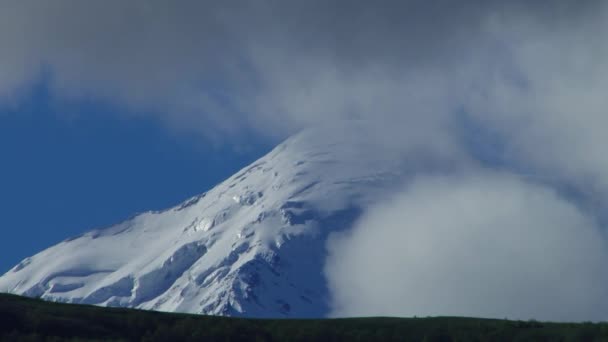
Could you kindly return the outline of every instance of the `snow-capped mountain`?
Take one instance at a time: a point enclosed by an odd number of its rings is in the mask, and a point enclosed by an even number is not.
[[[324,317],[328,312],[329,295],[323,271],[328,234],[349,228],[365,207],[385,197],[408,171],[407,163],[399,152],[386,149],[380,151],[377,143],[370,142],[363,126],[351,123],[318,129],[309,129],[288,139],[268,154],[209,191],[170,209],[160,212],[147,212],[107,229],[95,230],[65,241],[24,260],[0,278],[0,291],[64,302],[139,308],[166,311],[254,317]]]

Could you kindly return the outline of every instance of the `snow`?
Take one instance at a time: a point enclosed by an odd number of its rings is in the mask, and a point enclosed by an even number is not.
[[[403,177],[401,156],[387,151],[378,152],[378,146],[367,140],[364,127],[352,122],[347,128],[342,123],[337,127],[309,129],[290,138],[268,154],[204,194],[194,197],[171,209],[160,212],[147,212],[107,229],[93,231],[63,242],[25,260],[0,278],[0,291],[65,302],[127,307],[165,311],[253,317],[321,317],[327,315],[329,295],[323,273],[326,239],[330,233],[349,228],[367,205],[385,196]]]

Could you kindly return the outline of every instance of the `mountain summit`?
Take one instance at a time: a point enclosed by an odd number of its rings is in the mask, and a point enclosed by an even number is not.
[[[398,152],[385,149],[378,153],[382,144],[371,142],[362,124],[345,123],[332,127],[306,130],[290,138],[260,159],[210,190],[168,210],[143,213],[112,227],[92,231],[65,241],[24,260],[0,278],[0,291],[63,302],[218,315],[257,317],[324,317],[329,311],[329,293],[323,271],[326,254],[326,242],[329,234],[350,228],[367,205],[375,203],[400,181],[407,170]]]

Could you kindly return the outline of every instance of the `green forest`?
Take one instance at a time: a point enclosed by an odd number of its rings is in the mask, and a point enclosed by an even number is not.
[[[128,309],[104,308],[93,306],[55,303],[11,295],[0,294],[0,341],[297,341],[608,341],[608,323],[556,323],[453,317],[407,318],[383,318],[319,319],[304,320],[278,319],[269,320],[233,318],[152,312]]]

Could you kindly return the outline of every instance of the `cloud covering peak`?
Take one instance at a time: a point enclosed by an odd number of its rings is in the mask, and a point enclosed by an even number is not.
[[[511,162],[529,164],[534,168],[555,170],[563,176],[583,178],[606,187],[608,160],[596,147],[608,142],[604,136],[608,49],[602,33],[608,31],[608,5],[598,1],[459,1],[382,1],[372,4],[365,1],[308,1],[304,2],[264,1],[172,1],[118,1],[88,2],[61,0],[45,3],[26,0],[4,2],[0,12],[2,57],[0,61],[0,104],[9,105],[21,102],[29,87],[44,80],[58,104],[90,98],[105,100],[127,109],[119,112],[151,116],[175,128],[225,143],[251,136],[280,139],[305,127],[342,119],[358,118],[385,124],[383,135],[397,137],[412,134],[454,139],[462,127],[461,112],[494,139],[502,139],[503,150],[496,152]]]
[[[442,287],[421,288],[420,283],[409,283],[410,275],[437,283],[452,281],[461,296],[453,314],[510,315],[566,319],[555,303],[573,307],[573,317],[601,317],[587,305],[605,295],[595,284],[607,285],[603,276],[593,273],[605,258],[602,239],[608,195],[608,158],[603,148],[608,145],[608,97],[604,96],[608,85],[608,3],[599,1],[375,1],[142,1],[52,1],[14,0],[0,4],[0,47],[0,105],[19,104],[31,86],[43,80],[59,104],[93,98],[114,103],[130,115],[145,115],[164,122],[172,129],[191,132],[214,141],[231,142],[251,136],[277,140],[305,127],[356,119],[374,123],[373,135],[388,147],[407,150],[439,150],[467,161],[474,159],[479,169],[501,169],[504,174],[526,174],[534,183],[497,175],[483,176],[480,180],[455,178],[419,180],[394,198],[396,203],[372,210],[360,225],[381,227],[371,238],[391,242],[394,235],[430,249],[406,249],[404,257],[395,249],[370,257],[369,263],[394,263],[398,279],[390,282],[412,291],[393,294],[419,312],[398,312],[374,307],[375,313],[420,314],[451,310],[442,301],[422,308],[423,297],[411,298],[413,291],[433,296]],[[391,304],[367,292],[366,283],[347,276],[354,288],[337,296],[336,313],[358,313],[366,302],[345,304],[351,294],[368,295],[379,304]],[[530,288],[519,282],[512,283],[512,297],[530,299],[517,308],[501,296],[503,281],[493,280],[495,268],[505,269],[504,277],[529,280]],[[490,283],[487,304],[469,300],[474,293],[467,282],[474,279],[470,262],[479,263],[479,281]],[[328,269],[340,270],[337,253],[347,255],[366,238],[368,233],[357,227],[347,245],[335,242],[336,251]],[[528,306],[541,287],[547,291],[538,301],[548,312]],[[451,268],[430,276],[419,261],[428,262],[431,269]],[[552,288],[546,279],[554,279],[564,273],[568,278]],[[449,245],[444,238],[455,230],[461,239]],[[555,195],[553,191],[573,188],[576,196]],[[507,245],[522,251],[521,258],[512,259]],[[343,279],[331,279],[333,286],[341,287]],[[563,295],[564,300],[551,302],[549,297]],[[481,259],[467,250],[489,255]],[[438,255],[428,257],[436,244]],[[459,211],[446,198],[463,207]],[[535,250],[542,247],[550,257]],[[414,214],[402,218],[401,211]],[[385,293],[398,291],[390,286]],[[503,258],[513,263],[501,265]]]
[[[540,82],[559,82],[562,77],[597,77],[593,75],[578,75],[577,68],[595,69],[596,64],[603,65],[601,36],[593,33],[605,28],[605,6],[601,2],[545,1],[538,2],[464,1],[381,1],[373,5],[365,1],[309,1],[305,2],[263,1],[256,2],[184,1],[119,1],[87,2],[63,0],[46,3],[26,0],[4,2],[0,17],[4,26],[0,39],[4,51],[0,69],[0,93],[4,99],[14,99],[19,90],[36,81],[42,69],[49,74],[49,86],[59,99],[98,97],[153,115],[171,124],[212,136],[228,135],[233,138],[243,130],[280,138],[305,126],[331,120],[358,117],[388,121],[407,127],[414,123],[441,120],[455,110],[464,107],[489,114],[486,107],[501,106],[505,96],[518,96],[519,85],[536,88]]]

